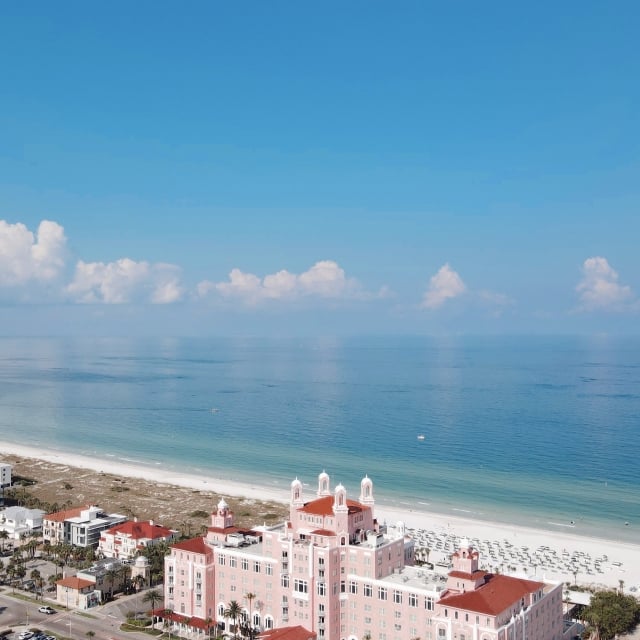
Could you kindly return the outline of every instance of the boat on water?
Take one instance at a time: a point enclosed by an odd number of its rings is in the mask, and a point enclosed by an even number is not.
[[[417,437],[418,440],[425,440],[425,435],[423,434],[419,434]]]

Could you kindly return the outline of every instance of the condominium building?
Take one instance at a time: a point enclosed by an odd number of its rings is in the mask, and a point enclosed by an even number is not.
[[[489,573],[479,569],[479,553],[464,539],[452,557],[452,569],[444,575],[414,565],[414,542],[401,522],[383,527],[374,517],[373,483],[367,476],[362,480],[358,500],[349,500],[345,487],[340,484],[331,490],[329,476],[323,472],[318,478],[318,491],[313,499],[305,502],[302,483],[297,479],[292,482],[289,520],[276,526],[259,526],[248,530],[235,527],[233,514],[224,500],[220,501],[205,536],[174,544],[165,561],[165,605],[176,625],[202,629],[209,620],[228,631],[240,623],[228,616],[231,601],[236,601],[242,608],[241,622],[259,632],[298,626],[324,640],[354,640],[367,637],[377,640],[404,640],[417,637],[428,640],[563,640],[562,585]]]
[[[45,515],[43,522],[43,540],[53,544],[70,544],[82,547],[97,546],[100,539],[100,532],[126,520],[126,516],[118,514],[107,514],[101,509],[93,504],[65,510]]]

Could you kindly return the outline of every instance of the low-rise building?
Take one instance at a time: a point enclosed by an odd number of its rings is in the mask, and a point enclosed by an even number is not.
[[[87,609],[100,603],[100,594],[95,592],[95,582],[75,576],[69,576],[56,582],[56,600],[63,606],[70,608]]]
[[[7,508],[0,512],[0,530],[6,531],[11,539],[18,540],[24,535],[28,535],[32,533],[38,533],[42,530],[43,524],[44,511],[40,509],[30,509],[18,506],[13,506]]]
[[[146,521],[126,521],[101,532],[97,552],[108,558],[117,558],[125,560],[133,559],[145,548],[163,542],[169,543],[178,538],[178,531],[170,529],[156,523],[152,520]]]

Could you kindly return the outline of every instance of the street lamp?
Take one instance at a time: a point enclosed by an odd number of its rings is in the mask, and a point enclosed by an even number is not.
[[[71,630],[71,613],[69,607],[69,586],[65,587],[66,595],[66,605],[68,613],[69,636],[70,639],[72,637]]]

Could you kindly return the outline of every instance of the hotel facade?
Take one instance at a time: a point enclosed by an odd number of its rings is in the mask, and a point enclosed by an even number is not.
[[[292,482],[289,520],[278,525],[241,529],[235,526],[233,514],[223,499],[219,502],[206,535],[174,544],[165,560],[164,605],[175,625],[204,630],[212,623],[229,632],[236,621],[224,616],[233,600],[243,608],[244,621],[257,633],[285,627],[302,627],[321,640],[410,640],[563,640],[562,585],[496,574],[479,570],[479,553],[464,539],[452,557],[452,567],[448,574],[440,574],[414,565],[414,542],[401,522],[389,527],[379,525],[374,516],[373,482],[366,476],[361,482],[359,500],[350,500],[342,484],[331,489],[329,476],[323,472],[318,478],[317,493],[312,500],[304,501],[302,483],[297,479]]]

